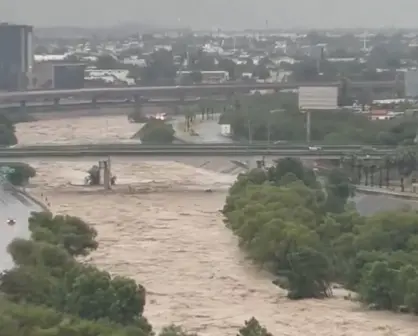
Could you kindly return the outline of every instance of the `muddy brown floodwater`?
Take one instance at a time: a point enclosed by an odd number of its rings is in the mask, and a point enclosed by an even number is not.
[[[157,330],[164,325],[175,323],[202,335],[223,336],[236,335],[237,329],[253,315],[275,335],[304,336],[319,336],[383,335],[412,336],[416,334],[417,319],[411,316],[397,315],[387,312],[372,312],[363,310],[358,304],[343,299],[344,292],[336,290],[336,297],[328,300],[288,301],[285,293],[272,284],[269,276],[249,263],[238,249],[236,239],[224,225],[219,210],[224,204],[227,188],[234,181],[234,176],[216,173],[174,162],[143,162],[134,158],[112,163],[113,172],[118,176],[118,186],[111,192],[81,186],[87,170],[95,162],[32,162],[39,172],[30,190],[32,194],[49,202],[52,210],[57,213],[76,215],[91,223],[98,230],[100,246],[98,250],[89,256],[88,261],[112,273],[131,277],[147,288],[146,316]],[[65,140],[68,135],[68,122],[55,120],[51,126],[46,120],[44,128],[38,121],[36,128],[26,124],[19,125],[19,133],[28,141],[39,138],[35,132],[43,133],[43,139],[52,142],[56,139]],[[83,140],[82,134],[86,134],[86,139],[102,138],[102,134],[96,135],[98,125],[103,124],[97,117],[78,121],[78,142]],[[209,188],[213,189],[212,193],[203,192]],[[42,128],[49,130],[47,136]]]
[[[23,123],[16,125],[16,134],[19,140],[19,145],[29,145],[53,143],[60,144],[74,144],[103,142],[120,141],[130,139],[136,132],[139,128],[138,124],[130,123],[125,115],[121,116],[91,117],[69,118],[56,119],[45,121],[42,120],[28,123]]]

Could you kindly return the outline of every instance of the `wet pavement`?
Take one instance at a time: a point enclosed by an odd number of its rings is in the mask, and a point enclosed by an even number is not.
[[[30,238],[30,233],[28,227],[28,219],[30,216],[31,212],[38,211],[42,211],[41,207],[22,194],[13,190],[10,186],[0,184],[0,271],[11,268],[13,264],[11,257],[7,252],[7,247],[12,240],[16,238]],[[14,219],[17,223],[13,226],[7,225],[8,218]]]

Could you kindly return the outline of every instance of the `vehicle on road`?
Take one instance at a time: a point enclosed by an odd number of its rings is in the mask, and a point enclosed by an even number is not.
[[[321,147],[315,146],[310,146],[308,147],[310,151],[318,151],[322,149]]]
[[[377,149],[371,146],[363,146],[362,149],[363,152],[370,152],[377,151]]]
[[[16,224],[16,221],[13,219],[9,218],[7,221],[7,224],[10,226],[12,226]]]

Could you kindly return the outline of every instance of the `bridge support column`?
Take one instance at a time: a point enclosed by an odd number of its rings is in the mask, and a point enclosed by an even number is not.
[[[54,107],[58,108],[60,104],[60,98],[54,98]]]
[[[311,141],[311,111],[307,110],[306,112],[305,110],[306,116],[306,142],[309,144]]]
[[[142,101],[141,96],[137,95],[134,96],[134,101],[133,112],[138,120],[140,118],[142,117]]]
[[[111,188],[111,162],[109,157],[108,159],[104,161],[104,187],[106,190],[110,190]]]
[[[93,97],[92,99],[92,103],[91,101],[93,108],[95,108],[97,107],[97,97]]]
[[[103,177],[103,183],[105,190],[110,190],[111,188],[112,183],[111,168],[111,161],[109,157],[107,160],[105,160],[99,161],[99,166],[100,172]]]
[[[26,101],[20,101],[20,108],[19,112],[24,113],[26,113]]]

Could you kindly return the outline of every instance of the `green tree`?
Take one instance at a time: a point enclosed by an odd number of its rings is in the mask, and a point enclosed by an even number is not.
[[[17,139],[14,133],[14,129],[11,128],[4,124],[0,124],[0,146],[11,146],[17,144]]]
[[[390,310],[395,308],[394,299],[395,294],[394,290],[396,287],[396,274],[395,270],[391,269],[389,264],[384,261],[376,261],[364,270],[364,274],[360,284],[360,296],[365,302],[372,303],[379,309],[386,309]]]
[[[166,144],[170,143],[174,140],[174,136],[175,132],[171,124],[167,124],[162,120],[152,119],[147,122],[139,132],[138,134],[140,138],[143,143],[155,143]]]
[[[31,177],[32,178],[36,176],[36,170],[28,164],[16,162],[12,163],[0,163],[0,168],[4,167],[10,171],[7,173],[6,177],[9,182],[16,186],[22,186],[27,185]]]
[[[159,336],[197,336],[197,334],[188,332],[183,329],[182,327],[174,325],[168,325],[170,326],[163,327],[159,334]]]
[[[36,241],[41,241],[56,245],[62,246],[70,255],[77,256],[86,255],[97,248],[98,244],[96,240],[97,233],[95,229],[90,226],[79,218],[71,216],[54,216],[50,213],[44,212],[42,213],[34,213],[29,219],[29,227],[32,233],[32,238]]]
[[[268,332],[266,328],[262,327],[256,318],[252,317],[249,321],[245,321],[245,325],[241,328],[240,327],[239,332],[237,336],[271,336],[273,335],[269,332]]]
[[[301,247],[288,254],[288,260],[290,267],[288,276],[289,290],[288,296],[293,299],[310,298],[322,298],[332,296],[331,287],[331,283],[333,276],[330,262],[329,261],[325,254],[308,247]]]
[[[102,55],[97,58],[96,64],[95,64],[98,69],[117,69],[121,66],[120,65],[117,59],[111,55]]]
[[[146,85],[150,85],[163,84],[170,85],[174,84],[176,76],[177,69],[174,63],[173,53],[165,49],[159,49],[151,54],[147,62],[147,66],[143,68],[140,78],[142,83]]]
[[[343,212],[349,198],[354,196],[355,191],[355,187],[351,182],[349,176],[341,169],[332,169],[329,173],[327,177],[326,187],[327,199],[326,205],[326,210],[330,212]]]

